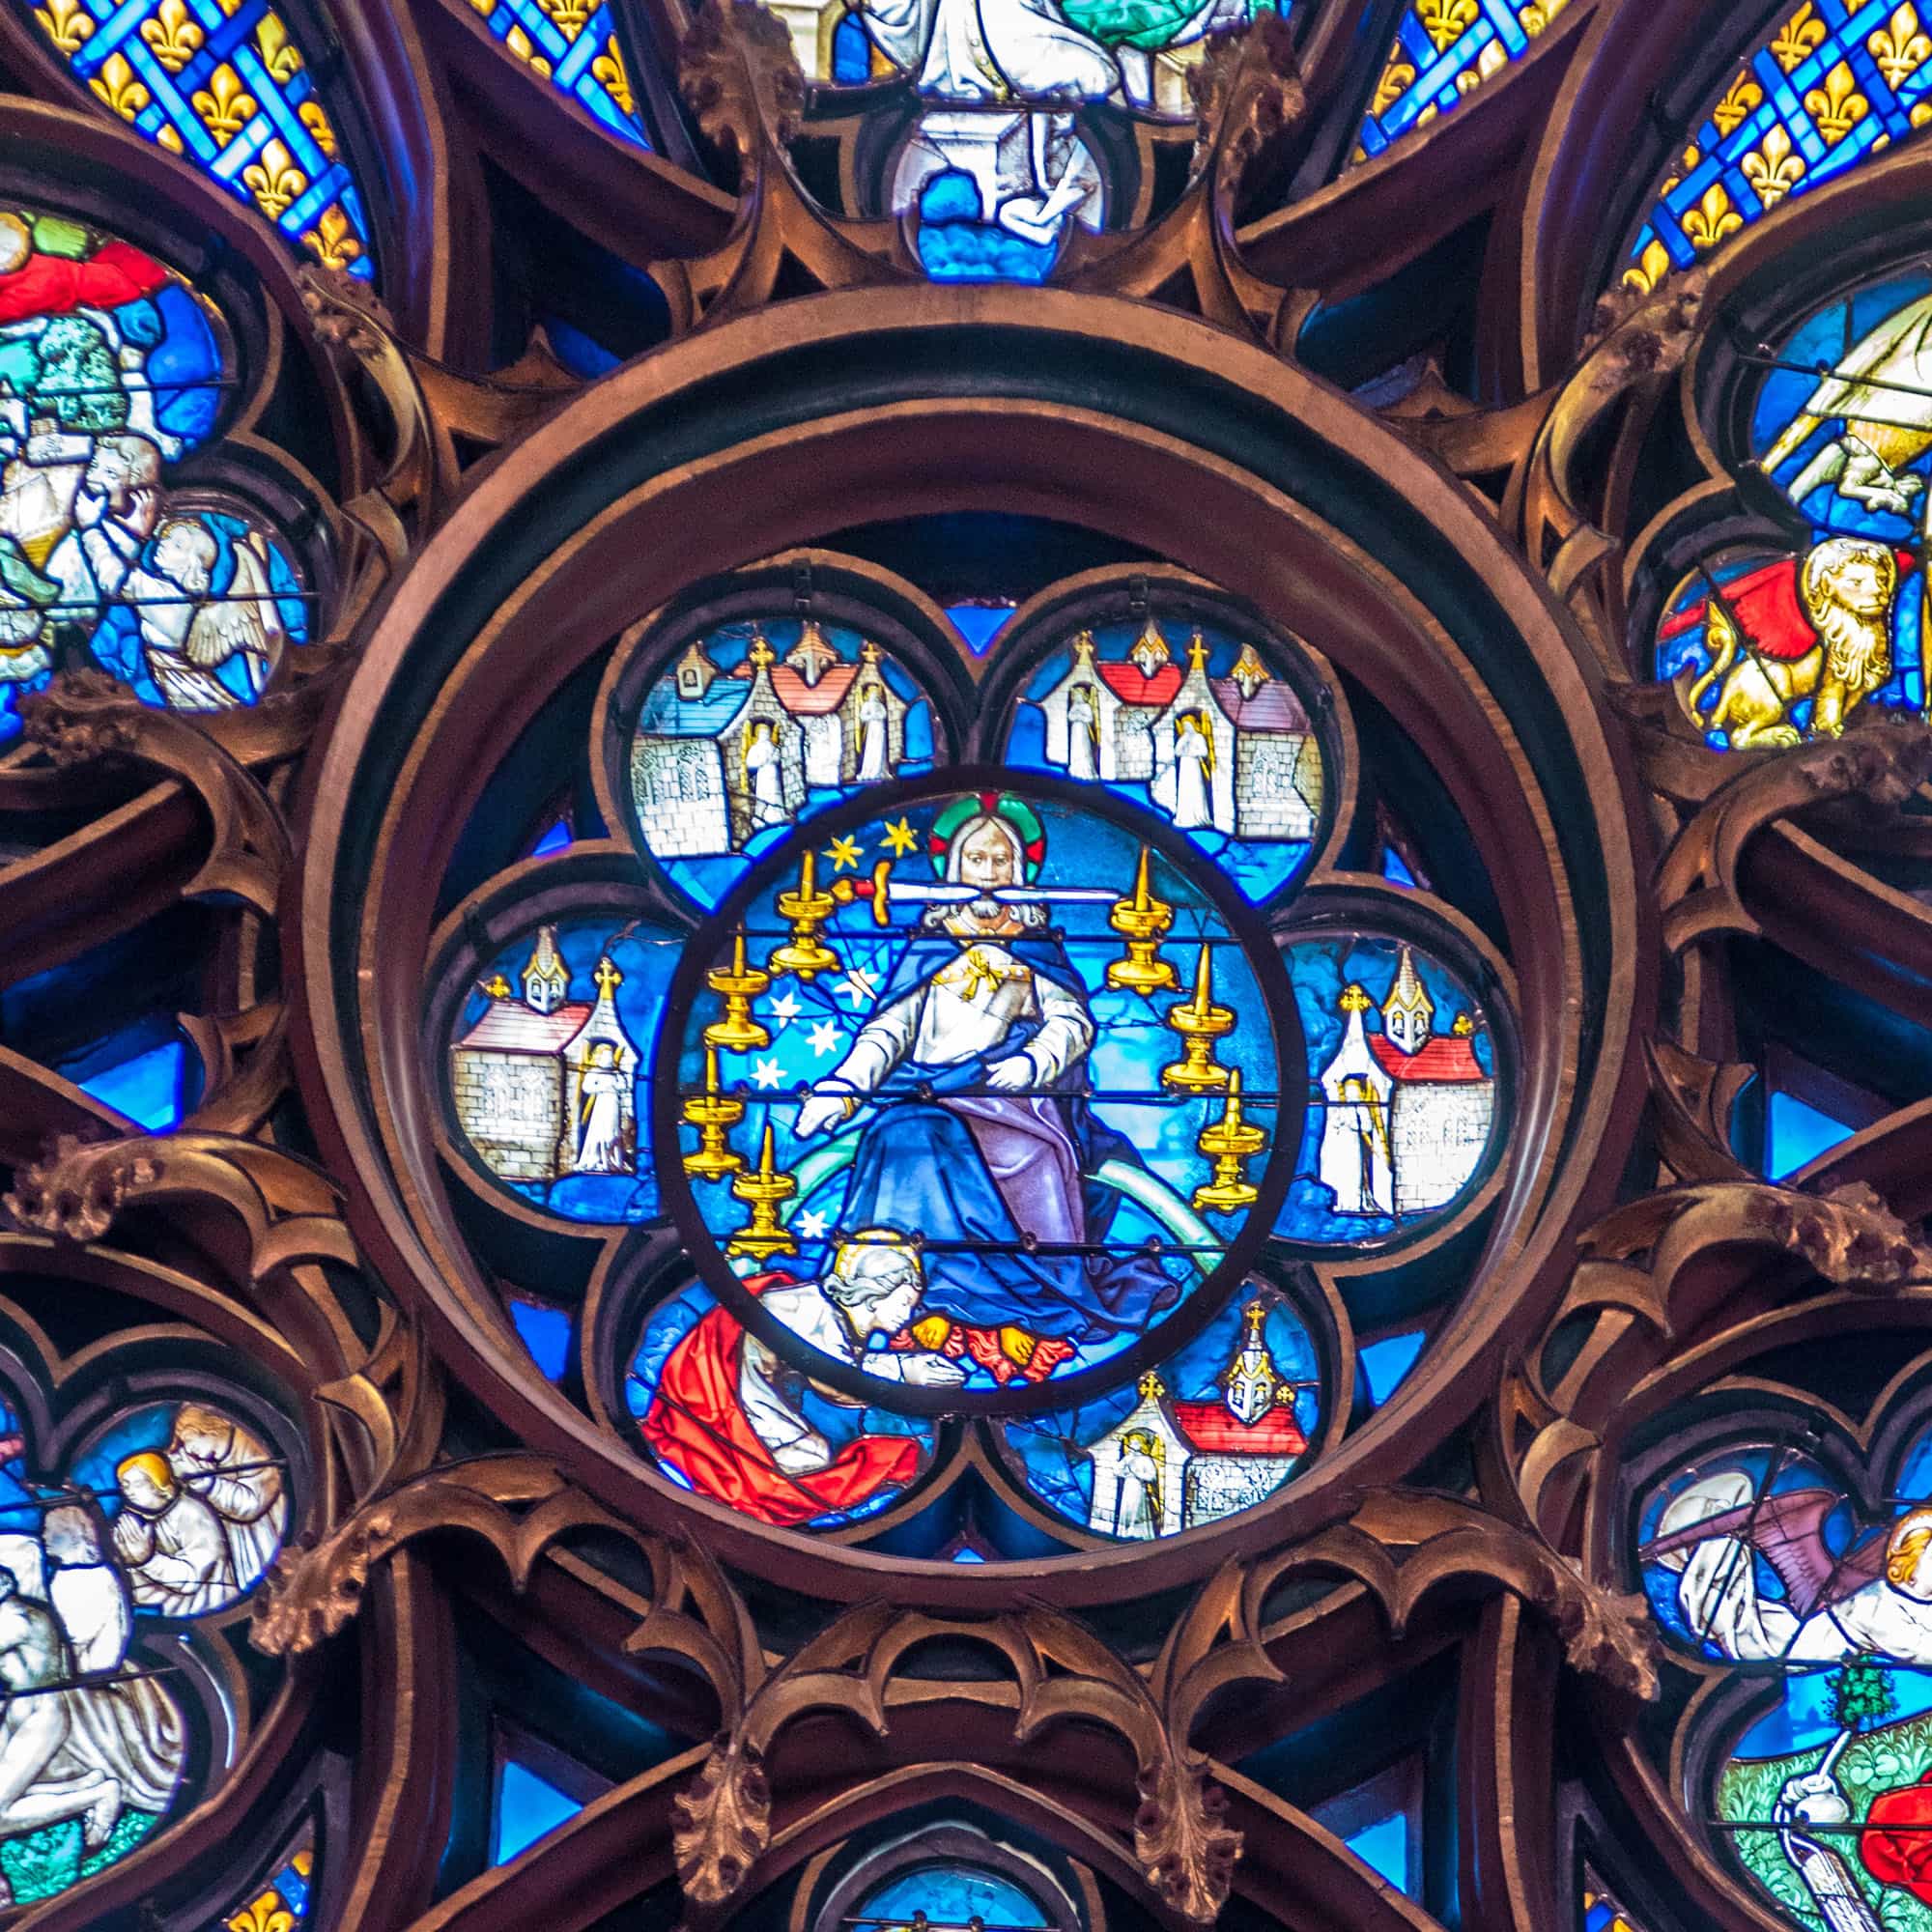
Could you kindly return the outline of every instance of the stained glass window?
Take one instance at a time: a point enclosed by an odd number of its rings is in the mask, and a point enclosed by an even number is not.
[[[685,1118],[679,1164],[718,1255],[767,1267],[780,1258],[824,1289],[757,1289],[759,1309],[826,1359],[828,1381],[864,1375],[889,1403],[905,1388],[958,1401],[1081,1376],[1145,1345],[1168,1314],[1223,1272],[1266,1187],[1279,1196],[1277,1144],[1295,1137],[1297,1037],[1226,911],[1139,827],[1030,791],[971,794],[929,783],[874,816],[849,810],[776,852],[732,900],[733,935],[686,957],[705,975],[686,1009],[672,1012]]]
[[[641,1219],[657,1211],[660,1192],[650,1161],[639,1159],[639,1141],[648,1124],[649,1068],[644,1058],[656,1034],[666,979],[679,940],[636,919],[544,923],[478,962],[455,1013],[448,1063],[454,1112],[471,1155],[497,1181],[568,1218],[607,1222]]]
[[[1926,699],[1921,623],[1926,479],[1932,472],[1932,384],[1919,360],[1919,337],[1932,307],[1932,277],[1916,271],[1866,285],[1803,320],[1771,350],[1747,356],[1756,376],[1747,451],[1753,489],[1766,476],[1780,495],[1779,516],[1808,526],[1804,547],[1719,545],[1690,570],[1667,600],[1657,633],[1656,674],[1673,683],[1684,716],[1719,749],[1759,749],[1839,735],[1863,704],[1921,712]]]
[[[1918,7],[1889,0],[1806,0],[1748,58],[1689,139],[1631,247],[1624,281],[1647,290],[1673,267],[1687,266],[1786,200],[1838,178],[1890,145],[1913,138],[1932,120],[1932,47]]]
[[[817,554],[717,580],[617,639],[590,708],[588,781],[522,772],[499,870],[443,910],[428,1036],[444,1043],[449,1163],[503,1268],[506,1308],[540,1371],[575,1396],[578,1369],[665,1480],[753,1520],[967,1563],[1188,1535],[1266,1506],[1331,1442],[1391,1397],[1418,1359],[1454,1285],[1418,1239],[1439,1227],[1478,1235],[1510,1105],[1505,977],[1422,883],[1389,887],[1352,870],[1343,901],[1305,882],[1346,836],[1385,841],[1400,813],[1385,796],[1360,809],[1349,705],[1322,661],[1194,581],[1086,572],[1014,620],[1001,598],[992,648],[854,560]],[[582,1357],[567,1275],[538,1273],[530,1241],[545,1226],[634,1231],[611,1254]],[[1310,1273],[1340,1253],[1373,1265],[1338,1298]],[[1372,1285],[1381,1253],[1420,1271],[1396,1294]],[[1001,759],[965,768],[955,748],[977,743]],[[568,798],[570,838],[540,836]]]
[[[265,0],[12,0],[99,100],[146,138],[185,159],[271,220],[292,244],[305,249],[326,267],[370,276],[369,237],[360,193],[306,59],[282,14]]]
[[[189,1690],[179,1680],[180,1647],[152,1639],[236,1605],[257,1586],[279,1548],[290,1516],[285,1463],[266,1437],[214,1401],[182,1399],[139,1405],[85,1436],[58,1468],[46,1469],[22,1411],[0,1405],[0,1644],[11,1692],[0,1735],[12,1795],[0,1808],[0,1893],[10,1905],[50,1896],[128,1854],[175,1808],[192,1753]]]
[[[1392,938],[1357,933],[1296,939],[1288,955],[1308,1053],[1310,1103],[1294,1178],[1279,1230],[1285,1236],[1309,1243],[1365,1244],[1418,1231],[1457,1205],[1485,1167],[1498,1120],[1496,1049],[1482,1009],[1464,985],[1427,952]]]
[[[1932,1433],[1921,1427],[1893,1451],[1870,1502],[1861,1481],[1792,1429],[1701,1454],[1652,1486],[1636,1519],[1637,1559],[1654,1616],[1674,1644],[1692,1656],[1751,1667],[1776,1685],[1777,1696],[1729,1744],[1716,1772],[1711,1796],[1716,1826],[1749,1877],[1799,1924],[1828,1928],[1873,1923],[1918,1925],[1932,1898],[1922,1855],[1932,1824],[1932,1788],[1919,1780],[1932,1749]]]
[[[914,1486],[931,1462],[932,1425],[878,1407],[856,1407],[804,1382],[704,1289],[693,1286],[668,1297],[647,1319],[627,1379],[626,1400],[650,1456],[670,1480],[764,1522],[781,1526],[838,1527],[874,1515]],[[783,1293],[788,1284],[766,1277],[759,1290]]]
[[[1448,112],[1484,81],[1527,51],[1530,43],[1563,10],[1568,0],[1534,0],[1520,7],[1510,0],[1419,0],[1404,12],[1360,129],[1351,161],[1357,163],[1376,156],[1403,135]]]
[[[875,642],[848,626],[797,618],[729,624],[691,641],[643,695],[630,758],[631,803],[643,842],[663,863],[671,879],[706,906],[715,904],[751,858],[771,847],[792,822],[844,795],[845,787],[912,777],[931,767],[935,750],[931,706],[913,673]]]
[[[1009,762],[1104,785],[1149,806],[1180,830],[1255,901],[1274,896],[1305,865],[1326,815],[1321,740],[1310,712],[1313,678],[1293,676],[1274,647],[1212,624],[1188,625],[1184,637],[1151,613],[1079,630],[1042,661],[1027,684],[1005,751]]]
[[[921,110],[894,152],[883,181],[883,200],[894,213],[919,210],[921,258],[934,279],[1040,281],[1050,270],[1069,223],[1098,230],[1114,218],[1118,186],[1104,142],[1088,124],[1088,111],[1103,105],[1155,121],[1192,119],[1186,77],[1208,34],[1239,25],[1253,13],[1252,0],[944,0],[934,7],[886,0],[782,0],[773,9],[786,24],[807,77],[847,85],[900,75],[916,89]]]
[[[175,481],[175,467],[213,438],[234,372],[222,318],[180,274],[132,245],[56,215],[18,208],[0,212],[0,744],[19,731],[18,698],[47,682],[58,661],[89,662],[124,680],[149,704],[206,714],[253,703],[273,678],[285,653],[309,637],[309,596],[287,544],[264,517],[228,490]]]
[[[492,35],[511,57],[577,100],[608,132],[645,148],[651,144],[635,101],[611,7],[587,0],[469,0]]]
[[[1280,1489],[1303,1463],[1319,1435],[1322,1403],[1321,1365],[1306,1321],[1289,1297],[1265,1284],[1254,1284],[1232,1300],[1188,1347],[1147,1375],[1075,1409],[1004,1422],[1005,1444],[1030,1492],[1078,1526],[1113,1540],[1146,1541],[1168,1536],[1253,1508]]]
[[[1014,1880],[981,1867],[951,1861],[930,1863],[896,1876],[865,1896],[851,1923],[875,1932],[910,1932],[917,1923],[938,1932],[968,1932],[968,1928],[983,1928],[983,1932],[1048,1932],[1052,1921],[1043,1916],[1039,1907]]]
[[[306,1923],[315,1882],[315,1857],[312,1845],[305,1845],[295,1851],[268,1884],[206,1928],[206,1932],[296,1932]]]

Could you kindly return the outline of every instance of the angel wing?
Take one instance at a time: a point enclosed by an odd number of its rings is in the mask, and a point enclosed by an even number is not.
[[[251,688],[259,692],[286,641],[286,628],[272,588],[266,541],[261,532],[252,529],[234,545],[235,573],[225,598],[209,600],[195,613],[183,647],[191,665],[210,671],[240,653],[252,661],[247,667]]]
[[[1799,448],[1822,422],[1840,419],[1850,422],[1866,416],[1888,421],[1924,407],[1923,397],[1890,384],[1897,379],[1889,377],[1883,385],[1868,380],[1905,350],[1916,359],[1925,352],[1932,327],[1932,297],[1921,297],[1886,319],[1851,348],[1820,382],[1799,412],[1761,460],[1761,468],[1771,471]]]
[[[1790,1609],[1801,1619],[1829,1605],[1843,1601],[1884,1573],[1888,1538],[1882,1529],[1864,1533],[1842,1554],[1834,1555],[1824,1539],[1824,1524],[1844,1499],[1830,1490],[1807,1488],[1762,1498],[1704,1518],[1651,1541],[1639,1553],[1647,1562],[1710,1540],[1727,1537],[1747,1538],[1783,1581]]]

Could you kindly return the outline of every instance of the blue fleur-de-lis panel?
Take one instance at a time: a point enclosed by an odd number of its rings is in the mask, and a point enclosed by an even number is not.
[[[607,131],[647,149],[651,144],[634,97],[611,9],[586,0],[469,0],[505,53],[580,103]]]
[[[469,1155],[497,1181],[537,1207],[570,1219],[612,1223],[644,1219],[659,1210],[658,1185],[649,1157],[639,1158],[639,1136],[649,1134],[649,1070],[666,989],[681,941],[668,932],[634,921],[582,918],[540,925],[489,958],[457,1012],[447,1057],[454,1111]]]
[[[1631,245],[1625,282],[1648,290],[1669,270],[1691,264],[1789,198],[1820,186],[1932,124],[1932,34],[1918,5],[1890,0],[1805,0],[1745,62],[1687,143],[1659,190],[1655,206]]]
[[[1265,1284],[1249,1284],[1193,1341],[1154,1371],[1073,1409],[1004,1422],[1005,1448],[1028,1489],[1060,1516],[1094,1534],[1128,1542],[1166,1538],[1254,1507],[1280,1490],[1306,1462],[1318,1434],[1322,1393],[1321,1366],[1306,1322],[1283,1293]]]
[[[1451,110],[1486,79],[1526,52],[1532,41],[1561,13],[1568,0],[1538,0],[1537,4],[1515,6],[1507,0],[1419,0],[1403,14],[1359,131],[1350,164],[1373,158],[1403,135]]]
[[[16,0],[14,4],[103,106],[151,141],[185,159],[271,220],[287,239],[325,266],[368,279],[372,274],[367,223],[358,187],[302,50],[282,15],[264,0],[242,0],[230,10],[212,0]]]

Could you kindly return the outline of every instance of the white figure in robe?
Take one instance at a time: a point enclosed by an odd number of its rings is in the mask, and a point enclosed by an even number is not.
[[[1136,1430],[1123,1438],[1115,1511],[1115,1535],[1151,1540],[1161,1535],[1161,1470],[1152,1440],[1146,1432]]]
[[[1097,712],[1093,691],[1089,686],[1079,685],[1069,693],[1066,715],[1068,737],[1068,776],[1076,780],[1091,781],[1097,780]]]
[[[895,65],[915,77],[920,93],[938,102],[1057,103],[1063,112],[1028,112],[1025,178],[998,179],[996,162],[984,141],[955,139],[929,115],[923,133],[945,159],[976,178],[987,215],[1026,241],[1051,242],[1067,214],[1098,197],[1098,177],[1091,156],[1073,134],[1069,106],[1108,99],[1122,84],[1119,64],[1101,43],[1070,23],[1051,0],[862,0],[869,37]]]
[[[222,1520],[210,1504],[184,1488],[166,1458],[157,1452],[144,1450],[117,1464],[117,1484],[125,1505],[114,1520],[113,1537],[117,1554],[127,1570],[135,1605],[169,1615],[186,1617],[221,1608],[238,1597],[233,1562]]]
[[[879,782],[888,776],[889,712],[880,687],[874,682],[862,687],[858,715],[861,737],[856,781],[862,783]]]
[[[277,1553],[286,1530],[288,1508],[282,1472],[268,1445],[247,1429],[213,1407],[185,1402],[178,1411],[166,1458],[184,1487],[216,1513],[226,1537],[237,1590],[245,1592],[264,1576]]]
[[[127,578],[123,593],[137,604],[141,642],[149,672],[165,703],[177,710],[209,711],[234,707],[243,699],[213,673],[240,655],[250,695],[260,694],[287,634],[271,586],[265,537],[253,529],[232,547],[234,574],[226,590],[215,596],[212,585],[221,549],[213,531],[195,518],[173,518],[163,521],[140,561]]]
[[[1177,721],[1174,753],[1176,763],[1176,800],[1173,820],[1178,829],[1189,830],[1209,826],[1212,821],[1210,782],[1212,744],[1197,715],[1189,712]]]
[[[1678,1603],[1690,1628],[1727,1657],[1743,1661],[1824,1662],[1866,1651],[1908,1663],[1932,1664],[1932,1509],[1913,1510],[1894,1522],[1886,1538],[1834,1556],[1824,1544],[1819,1527],[1839,1502],[1830,1492],[1808,1490],[1757,1499],[1750,1476],[1731,1469],[1692,1482],[1664,1510],[1646,1556],[1679,1573]],[[1761,1555],[1786,1583],[1786,1602],[1763,1595],[1754,1557]]]
[[[760,827],[782,824],[787,816],[784,805],[781,753],[774,724],[768,721],[759,721],[752,726],[744,754],[745,769],[751,782],[753,820]]]
[[[1905,471],[1932,446],[1932,293],[1895,310],[1839,358],[1760,461],[1760,468],[1772,473],[1792,457],[1823,423],[1837,421],[1842,433],[1826,443],[1790,485],[1786,494],[1797,504],[1823,483],[1833,483],[1837,494],[1869,509],[1909,516],[1913,500],[1924,492],[1925,478]]]
[[[93,1853],[107,1842],[124,1809],[159,1815],[171,1800],[186,1750],[181,1716],[162,1687],[152,1678],[105,1675],[123,1668],[132,1618],[121,1577],[103,1558],[97,1528],[84,1511],[69,1506],[49,1512],[46,1528],[50,1602],[24,1595],[13,1571],[0,1568],[0,1834],[14,1836],[72,1818],[81,1819],[84,1849]]]
[[[622,1103],[627,1077],[617,1064],[615,1045],[610,1040],[599,1040],[592,1046],[590,1062],[582,1077],[579,1116],[580,1135],[573,1164],[574,1172],[589,1174],[612,1174],[632,1171],[624,1144]]]

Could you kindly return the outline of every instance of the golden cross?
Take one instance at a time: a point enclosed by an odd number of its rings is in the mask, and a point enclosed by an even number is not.
[[[601,957],[592,977],[601,994],[607,997],[613,996],[617,986],[622,983],[624,977],[608,956]]]
[[[1144,1401],[1157,1401],[1166,1394],[1165,1387],[1156,1372],[1151,1370],[1140,1378],[1138,1385],[1138,1392]]]
[[[762,632],[756,632],[753,637],[748,655],[753,665],[761,668],[768,666],[774,662],[774,653]]]

